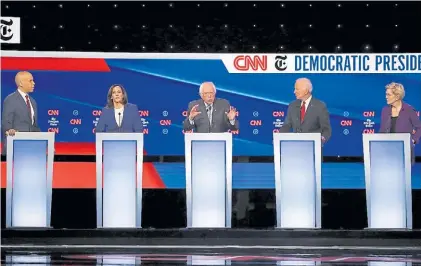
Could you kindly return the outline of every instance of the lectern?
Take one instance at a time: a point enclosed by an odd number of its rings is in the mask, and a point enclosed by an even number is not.
[[[22,227],[41,228],[50,227],[51,217],[52,184],[53,172],[54,148],[55,132],[18,132],[13,136],[7,136],[7,176],[6,199],[6,227]]]
[[[142,184],[143,162],[143,133],[96,133],[96,170],[97,192],[97,228],[141,228],[142,200]]]
[[[379,133],[375,134],[363,134],[364,163],[366,190],[368,225],[368,229],[412,229],[411,161],[411,138],[409,133],[396,133],[386,134]]]
[[[321,133],[273,133],[274,153],[275,177],[276,199],[276,206],[277,228],[321,228],[321,164],[322,160],[321,143]]]
[[[232,133],[185,133],[185,156],[186,178],[187,228],[231,228],[232,188]]]

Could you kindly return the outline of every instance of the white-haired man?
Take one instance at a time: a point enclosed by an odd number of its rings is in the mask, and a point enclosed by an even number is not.
[[[287,116],[280,132],[288,132],[292,131],[298,133],[321,133],[323,143],[324,142],[328,141],[331,136],[332,132],[328,111],[325,103],[313,97],[312,96],[312,85],[310,80],[306,78],[301,78],[296,80],[294,93],[297,99],[288,105]]]
[[[215,98],[216,94],[216,88],[212,82],[203,82],[199,89],[199,94],[202,98],[189,103],[187,117],[184,122],[183,127],[184,131],[192,131],[199,133],[218,133],[227,132],[230,130],[238,130],[239,124],[236,118],[236,111],[226,99]]]

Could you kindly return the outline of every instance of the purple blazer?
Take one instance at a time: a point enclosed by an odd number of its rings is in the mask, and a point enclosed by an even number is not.
[[[421,136],[421,122],[415,110],[411,105],[402,102],[402,107],[398,118],[396,122],[396,133],[411,133],[412,139],[415,140],[415,143],[418,143]],[[380,132],[383,133],[390,133],[391,127],[391,117],[392,111],[391,106],[385,106],[382,111],[381,115],[381,119]],[[412,132],[415,130],[415,133]]]
[[[416,143],[420,143],[419,142],[421,135],[421,122],[415,110],[412,106],[408,104],[403,102],[402,107],[396,122],[396,133],[411,133],[411,137]],[[385,106],[382,110],[381,116],[380,133],[390,133],[391,127],[391,118],[392,110],[391,106]],[[412,160],[414,161],[415,158],[413,149],[414,145],[411,145]]]

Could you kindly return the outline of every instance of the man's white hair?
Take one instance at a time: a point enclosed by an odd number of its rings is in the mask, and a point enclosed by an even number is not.
[[[305,82],[308,88],[310,94],[311,92],[312,94],[313,87],[311,81],[307,78],[300,78],[295,81],[297,82]]]
[[[204,82],[200,85],[199,90],[199,94],[202,94],[203,88],[205,84],[210,84],[214,89],[215,94],[216,92],[216,87],[213,82]]]

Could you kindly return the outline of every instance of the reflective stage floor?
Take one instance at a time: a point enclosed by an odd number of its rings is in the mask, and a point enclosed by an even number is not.
[[[215,249],[211,247],[198,249],[194,248],[183,248],[169,249],[157,247],[153,248],[137,248],[100,251],[93,248],[87,251],[62,247],[53,249],[39,251],[33,250],[20,251],[16,250],[2,250],[2,265],[121,265],[244,265],[344,265],[393,266],[410,266],[421,265],[421,250],[402,250],[398,251],[376,250],[369,251],[347,250],[296,250],[292,249],[288,250],[267,249],[261,248],[256,249],[239,247],[235,248]]]
[[[1,229],[1,265],[152,265],[317,265],[416,266],[421,264],[421,230],[404,230],[392,231],[370,230],[281,230],[270,229],[264,230],[222,229],[91,229],[87,230],[69,229]]]

